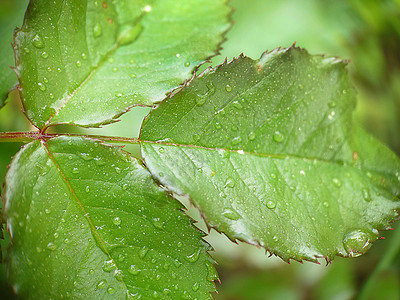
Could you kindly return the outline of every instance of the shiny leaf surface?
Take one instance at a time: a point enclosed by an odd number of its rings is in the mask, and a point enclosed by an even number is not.
[[[59,137],[46,142],[38,141],[26,145],[15,157],[8,172],[6,191],[6,216],[13,240],[9,254],[10,262],[9,266],[10,280],[18,294],[24,299],[36,299],[46,297],[56,299],[70,297],[74,299],[148,299],[152,297],[177,299],[188,298],[208,299],[215,288],[212,282],[217,277],[207,252],[208,247],[201,238],[202,234],[181,211],[182,206],[156,185],[148,172],[127,153],[118,148],[103,145],[96,141],[79,138]]]
[[[309,55],[305,50],[293,47],[266,53],[258,60],[242,57],[206,72],[154,109],[145,121],[141,131],[142,153],[150,172],[171,191],[189,196],[200,209],[209,225],[233,238],[261,246],[284,259],[309,260],[324,257],[329,260],[336,256],[357,256],[365,253],[379,236],[378,230],[386,229],[398,215],[400,187],[400,161],[390,150],[355,125],[352,120],[352,112],[355,106],[355,94],[349,82],[344,63],[337,59]]]
[[[92,1],[70,0],[66,1],[34,0],[30,3],[22,29],[16,33],[15,41],[16,49],[16,66],[21,86],[21,92],[26,113],[34,125],[40,128],[54,124],[71,123],[86,126],[96,126],[112,122],[130,107],[137,105],[150,105],[163,99],[168,92],[190,78],[195,67],[217,52],[223,34],[229,27],[228,14],[230,10],[225,4],[225,0],[203,0],[175,1],[171,0],[147,1],[142,0],[130,1]]]

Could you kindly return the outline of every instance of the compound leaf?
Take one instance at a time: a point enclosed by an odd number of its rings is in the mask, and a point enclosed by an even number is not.
[[[25,299],[36,299],[46,297],[56,299],[70,297],[74,299],[139,299],[148,299],[152,297],[179,299],[187,297],[207,299],[215,288],[212,280],[217,277],[207,252],[208,247],[201,238],[203,234],[192,226],[190,219],[181,212],[182,206],[175,201],[163,190],[156,185],[148,172],[132,157],[118,148],[106,146],[95,141],[78,138],[61,137],[46,141],[35,141],[25,146],[15,157],[8,172],[6,191],[6,216],[13,239],[9,254],[9,266],[10,280],[18,294]]]
[[[130,107],[137,105],[150,105],[163,99],[168,92],[190,78],[195,67],[217,52],[223,34],[229,26],[228,15],[230,10],[225,4],[226,0],[193,0],[183,1],[165,0],[153,1],[149,0],[95,1],[67,0],[68,1],[32,0],[29,6],[22,29],[17,32],[15,38],[16,70],[19,75],[22,97],[26,113],[33,124],[40,128],[54,124],[67,123],[85,126],[97,126],[111,122]]]
[[[171,191],[189,196],[200,209],[209,225],[224,233],[231,238],[262,246],[284,259],[314,260],[318,257],[325,257],[328,261],[335,256],[357,256],[363,254],[379,236],[378,230],[387,229],[398,214],[400,187],[400,161],[390,150],[355,125],[352,120],[352,112],[355,106],[355,94],[350,85],[344,62],[337,59],[309,55],[305,50],[293,47],[266,53],[257,61],[242,56],[231,62],[205,72],[153,110],[144,122],[141,132],[142,154],[151,173]]]

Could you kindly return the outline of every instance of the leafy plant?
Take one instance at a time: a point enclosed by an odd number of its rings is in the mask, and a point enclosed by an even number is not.
[[[183,206],[173,199],[178,195],[186,196],[199,208],[208,226],[225,234],[231,239],[258,245],[285,260],[331,261],[335,256],[354,257],[364,254],[398,216],[400,188],[400,159],[385,146],[363,131],[352,119],[356,97],[342,60],[311,55],[305,50],[294,46],[265,53],[257,60],[242,56],[193,76],[202,63],[217,53],[229,24],[230,7],[223,1],[199,0],[181,1],[67,1],[58,3],[36,0],[29,4],[22,27],[15,32],[14,47],[18,88],[26,117],[39,131],[1,133],[0,140],[27,143],[13,158],[6,177],[4,190],[5,216],[12,240],[7,256],[10,282],[22,298],[36,298],[47,294],[49,298],[137,298],[210,299],[218,277],[208,252],[212,248],[201,239],[206,235],[193,226],[193,221],[182,212]],[[61,124],[96,127],[116,122],[119,116],[136,106],[154,106],[143,123],[139,139],[53,132]],[[142,158],[137,158],[111,143],[140,144]],[[13,84],[1,81],[3,90],[9,90]]]

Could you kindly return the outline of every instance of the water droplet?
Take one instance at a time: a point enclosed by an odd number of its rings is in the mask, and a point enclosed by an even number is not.
[[[195,102],[196,100],[196,104],[199,106],[202,106],[206,101],[206,95],[197,94],[196,97]]]
[[[39,81],[38,86],[41,91],[45,91],[46,90],[46,86],[42,83],[41,84]]]
[[[165,151],[163,147],[160,147],[159,150],[160,153],[164,153],[164,151]]]
[[[47,59],[49,55],[48,54],[47,52],[42,52],[42,55],[41,56],[45,59]]]
[[[235,221],[240,219],[241,217],[241,216],[237,211],[232,208],[226,208],[222,213],[223,216],[231,220]]]
[[[249,141],[250,140],[254,140],[256,136],[257,135],[253,132],[250,132],[248,136]]]
[[[132,26],[133,25],[128,25],[122,26],[122,27],[119,34],[118,39],[120,45],[126,45],[131,43],[136,40],[140,33],[142,32],[143,28],[142,24],[140,22]]]
[[[114,62],[114,58],[112,57],[111,56],[108,60],[109,63],[113,63]]]
[[[30,52],[29,48],[26,48],[25,46],[24,51],[25,53],[29,53]]]
[[[50,99],[54,99],[54,97],[53,93],[49,93],[49,97]]]
[[[100,23],[96,23],[93,28],[93,34],[95,38],[97,38],[102,35],[102,27]]]
[[[136,78],[137,77],[136,74],[130,74],[131,79],[132,78]]]
[[[122,221],[121,221],[120,217],[117,216],[117,218],[116,216],[113,220],[113,224],[118,226],[121,225]]]
[[[240,143],[241,141],[241,136],[240,136],[233,138],[231,142],[232,145],[236,145]]]
[[[196,251],[189,255],[185,257],[186,260],[193,263],[197,261],[199,257],[201,250],[201,248],[197,249]]]
[[[140,249],[138,253],[139,257],[143,259],[146,255],[148,253],[148,249],[145,248],[147,247],[144,247]]]
[[[231,92],[232,88],[228,83],[225,87],[225,89],[227,92]]]
[[[117,66],[116,68],[115,66],[112,70],[114,71],[112,72],[117,72],[118,70]]]
[[[215,123],[215,128],[217,129],[221,129],[222,127],[220,123],[218,122]]]
[[[235,187],[235,183],[233,179],[229,178],[228,178],[225,183],[225,187],[227,187],[231,188]]]
[[[58,247],[52,242],[49,242],[47,245],[47,247],[48,249],[53,251],[54,250]]]
[[[190,62],[188,61],[187,60],[184,64],[185,67],[189,67],[190,66]]]
[[[159,176],[162,177],[164,177],[164,173],[163,172],[159,172]]]
[[[183,243],[179,241],[177,244],[177,247],[180,248],[182,247]]]
[[[115,270],[114,272],[114,276],[117,280],[121,282],[123,281],[123,277],[124,277],[121,271],[119,270]]]
[[[266,205],[268,209],[272,209],[276,208],[276,202],[271,200],[267,201]]]
[[[243,108],[241,103],[237,101],[235,101],[234,100],[233,105],[236,109],[240,109],[239,110]]]
[[[328,104],[329,107],[332,108],[336,107],[336,102],[334,101],[330,101]]]
[[[97,287],[99,289],[104,289],[106,286],[107,285],[107,281],[106,280],[102,280],[98,282]]]
[[[81,61],[77,60],[76,62],[76,66],[79,67],[81,67],[82,63],[81,65]]]
[[[72,173],[74,174],[78,174],[79,173],[79,169],[77,168],[73,168]]]
[[[343,245],[346,251],[350,257],[357,257],[363,254],[368,251],[368,250],[371,246],[373,241],[378,237],[372,233],[367,233],[361,230],[355,230],[345,235],[343,239]]]
[[[36,34],[31,41],[33,46],[39,49],[40,49],[44,48],[45,44],[42,38],[37,34]]]
[[[340,187],[341,185],[341,181],[339,179],[335,178],[332,179],[333,184],[337,187]]]
[[[141,269],[140,269],[134,265],[131,265],[129,269],[128,270],[129,273],[133,275],[138,275],[141,271]]]
[[[84,53],[81,54],[82,58],[82,59],[86,60],[87,58],[86,54]]]
[[[116,268],[116,266],[113,260],[108,260],[103,263],[102,269],[106,272],[110,272]]]
[[[115,293],[115,289],[112,287],[108,287],[107,291],[109,295],[110,294],[114,294]]]
[[[94,269],[90,269],[89,272],[90,275],[93,275],[95,273]]]
[[[278,131],[275,131],[274,136],[273,134],[273,139],[274,141],[279,143],[283,141],[285,138],[283,134]]]
[[[371,199],[370,193],[367,189],[363,189],[362,191],[363,199],[368,202],[372,200]]]
[[[329,207],[329,203],[328,202],[324,202],[323,204],[325,207]]]
[[[90,192],[90,187],[88,186],[86,186],[85,190],[86,192]]]
[[[135,63],[135,59],[130,59],[129,62],[130,64],[134,64]]]

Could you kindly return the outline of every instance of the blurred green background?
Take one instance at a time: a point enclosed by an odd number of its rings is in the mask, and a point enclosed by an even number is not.
[[[222,45],[221,54],[211,60],[214,67],[227,57],[229,61],[241,53],[257,59],[264,50],[271,50],[279,46],[287,47],[293,44],[307,49],[310,53],[337,56],[350,61],[348,68],[352,81],[358,92],[358,102],[355,117],[369,132],[385,143],[399,155],[400,147],[400,0],[231,0],[230,4],[234,9],[232,16],[234,24],[226,36],[227,40]],[[225,236],[212,231],[206,240],[216,249],[211,255],[219,262],[217,267],[222,282],[216,284],[220,294],[214,295],[215,299],[253,299],[257,300],[274,299],[400,299],[400,228],[398,224],[393,224],[396,230],[382,233],[386,240],[377,242],[367,254],[358,258],[349,259],[337,258],[328,267],[322,259],[320,265],[306,262],[302,264],[295,262],[288,264],[275,257],[268,258],[264,250],[249,245],[232,243]],[[97,129],[84,129],[68,126],[59,126],[52,131],[137,137],[142,119],[149,112],[149,108],[136,108],[121,117],[120,122]],[[0,0],[0,33],[9,32],[0,49],[1,56],[11,49],[12,28],[22,24],[23,11],[18,11],[18,5],[26,6],[27,1]],[[0,112],[0,131],[17,131],[32,130],[21,111],[18,95],[15,91],[9,95],[8,103]],[[14,143],[0,143],[0,178],[4,178],[7,166],[21,145]],[[0,266],[0,299],[12,299],[12,292],[6,281],[5,265]],[[199,221],[199,228],[207,230],[196,209],[185,203],[191,216]],[[139,157],[139,149],[134,145],[125,147],[134,155]],[[11,18],[13,23],[6,28],[3,21]],[[8,241],[7,237],[2,243],[4,253]]]

